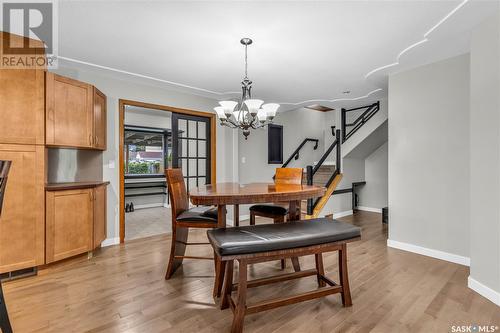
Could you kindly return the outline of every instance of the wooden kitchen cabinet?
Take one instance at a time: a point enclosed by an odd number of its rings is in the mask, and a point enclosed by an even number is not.
[[[45,254],[45,217],[44,184],[45,171],[44,162],[44,147],[35,145],[0,144],[0,160],[11,160],[12,164],[8,178],[2,214],[0,220],[0,273],[8,272],[44,264]]]
[[[46,263],[49,263],[87,252],[92,250],[93,242],[93,188],[71,190],[51,191],[46,191]]]
[[[106,111],[107,100],[105,95],[100,91],[97,88],[93,87],[93,133],[94,137],[93,144],[96,149],[106,150],[107,146],[107,136],[106,138],[107,122],[106,118],[107,116]]]
[[[107,185],[100,185],[94,188],[94,213],[93,236],[93,248],[100,246],[107,236],[106,220],[107,194],[106,196]]]
[[[38,144],[43,145],[45,142],[44,123],[45,115],[44,92],[44,70],[40,69],[0,69],[0,119],[2,126],[0,126],[0,143],[27,144]]]
[[[52,73],[46,72],[46,144],[51,146],[64,147],[85,148],[106,150],[106,96],[96,88],[89,84]]]
[[[85,188],[50,190],[46,191],[46,263],[50,263],[90,251],[100,246],[103,240],[106,239],[106,224],[107,184],[103,184]]]

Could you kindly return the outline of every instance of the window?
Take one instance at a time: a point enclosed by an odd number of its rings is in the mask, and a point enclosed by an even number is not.
[[[145,127],[125,126],[124,141],[124,163],[125,176],[152,175],[163,176],[165,166],[169,167],[169,162],[171,159],[171,130]]]

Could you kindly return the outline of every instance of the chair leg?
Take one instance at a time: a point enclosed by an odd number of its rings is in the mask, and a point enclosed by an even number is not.
[[[340,281],[342,288],[341,296],[343,305],[347,307],[352,305],[352,301],[350,291],[348,279],[347,262],[347,248],[346,244],[342,244],[342,248],[338,251],[339,253],[339,275]]]
[[[0,282],[0,326],[2,333],[12,333],[12,329],[8,315],[6,304],[4,298],[3,291]]]
[[[255,225],[255,213],[252,211],[250,211],[250,225]]]
[[[239,273],[237,294],[238,294],[237,300],[235,308],[233,320],[232,324],[231,333],[240,333],[243,331],[243,327],[246,308],[247,279],[247,261],[243,259],[239,259]]]
[[[224,276],[224,283],[220,306],[221,310],[223,310],[229,307],[229,297],[231,297],[232,290],[233,284],[233,274],[234,262],[235,261],[231,260],[226,263],[226,268]]]
[[[219,257],[214,252],[215,272],[215,276],[213,292],[213,297],[216,298],[220,297],[222,288],[222,286],[224,279],[224,274],[226,265],[226,261],[221,261]]]
[[[186,245],[187,240],[188,236],[188,228],[184,227],[174,227],[173,230],[170,255],[169,261],[165,278],[166,280],[170,279],[175,272],[182,264],[184,258],[178,258],[185,255]]]
[[[315,262],[317,273],[318,274],[317,277],[318,286],[321,287],[325,287],[326,285],[325,281],[320,278],[320,275],[324,275],[325,274],[324,269],[322,253],[317,253],[319,254],[315,254]]]

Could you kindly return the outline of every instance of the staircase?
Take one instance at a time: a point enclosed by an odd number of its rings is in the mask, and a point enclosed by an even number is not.
[[[306,171],[303,178],[303,184],[322,186],[326,187],[326,191],[324,195],[316,200],[310,199],[301,204],[301,209],[304,214],[306,219],[310,219],[318,217],[330,198],[334,193],[342,178],[341,168],[342,154],[341,150],[344,143],[356,132],[368,122],[380,109],[380,103],[378,102],[369,105],[348,110],[342,108],[342,131],[337,129],[335,132],[335,140],[325,152],[320,159],[317,164],[306,167]],[[309,141],[315,142],[314,150],[318,148],[318,139],[306,138],[299,146],[285,163],[281,166],[285,168],[293,158],[298,159],[300,150]],[[334,149],[336,151],[335,164],[323,164]],[[348,114],[353,111],[358,113],[353,117]],[[354,191],[354,184],[350,191]],[[341,190],[345,192],[350,190]]]

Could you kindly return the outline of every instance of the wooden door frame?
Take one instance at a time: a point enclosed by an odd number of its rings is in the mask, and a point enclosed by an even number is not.
[[[119,200],[120,198],[119,206],[120,214],[119,212],[120,243],[124,243],[125,237],[125,202],[124,171],[123,167],[124,161],[124,123],[125,105],[140,107],[181,114],[199,116],[209,118],[210,122],[210,143],[211,165],[211,182],[213,185],[216,181],[216,117],[214,113],[186,109],[137,101],[123,99],[119,99],[119,165]]]

